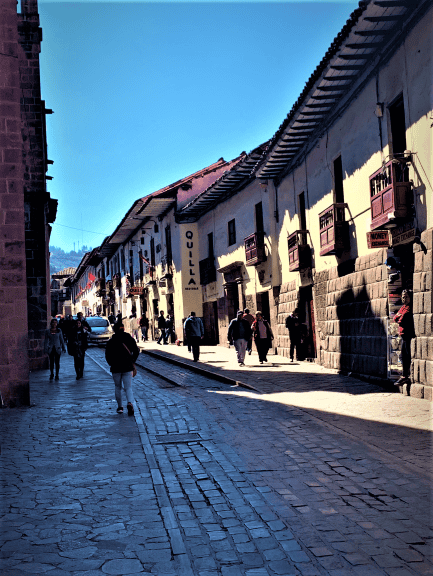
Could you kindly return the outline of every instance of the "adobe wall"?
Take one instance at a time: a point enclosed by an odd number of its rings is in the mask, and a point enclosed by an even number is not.
[[[23,184],[24,170],[22,155],[21,118],[20,103],[20,68],[17,23],[17,9],[15,0],[4,0],[0,5],[0,36],[3,40],[0,58],[0,254],[0,386],[1,405],[11,407],[29,404],[29,363],[27,355],[28,343],[26,273],[24,206]]]

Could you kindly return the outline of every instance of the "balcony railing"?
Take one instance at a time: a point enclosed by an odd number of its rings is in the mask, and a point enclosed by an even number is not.
[[[245,250],[246,266],[255,266],[265,261],[266,261],[266,255],[264,241],[264,232],[255,232],[244,239]]]
[[[412,203],[412,195],[411,184],[408,180],[408,168],[404,161],[393,159],[388,162],[370,177],[371,224],[370,229],[386,228],[389,223],[396,219],[404,219],[410,216],[410,212]]]
[[[215,260],[212,256],[211,258],[207,258],[203,260],[199,261],[200,279],[200,285],[206,285],[212,282],[216,281],[216,271]]]
[[[311,251],[310,247],[307,243],[308,235],[308,231],[304,230],[299,230],[289,235],[288,240],[289,271],[294,271],[307,268],[311,266]]]
[[[335,254],[343,251],[348,245],[347,223],[345,220],[345,209],[347,205],[342,203],[335,203],[319,214],[320,244],[320,255]]]
[[[105,289],[105,283],[106,285],[105,278],[97,278],[95,281],[95,285],[97,290],[101,290]]]

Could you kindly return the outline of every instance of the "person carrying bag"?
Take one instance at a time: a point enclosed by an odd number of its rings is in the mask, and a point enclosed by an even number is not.
[[[127,400],[127,406],[128,416],[134,415],[132,384],[132,378],[137,374],[135,362],[139,354],[139,350],[136,341],[132,336],[124,331],[124,326],[121,322],[113,327],[115,333],[107,344],[105,354],[106,360],[110,367],[115,385],[115,398],[118,406],[117,413],[123,414],[122,395],[122,384],[124,389]]]

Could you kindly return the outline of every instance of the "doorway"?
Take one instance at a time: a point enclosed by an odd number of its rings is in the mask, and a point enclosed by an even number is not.
[[[314,304],[311,286],[299,288],[299,314],[301,322],[304,326],[303,347],[303,353],[306,359],[312,359],[316,358],[316,340],[315,325]]]
[[[257,310],[262,312],[262,317],[266,320],[271,324],[270,313],[269,296],[269,292],[268,291],[260,293],[257,293]]]

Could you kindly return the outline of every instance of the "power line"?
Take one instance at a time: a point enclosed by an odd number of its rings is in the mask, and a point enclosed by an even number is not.
[[[64,227],[71,229],[94,234],[107,235],[104,233],[99,232],[84,230],[81,229],[83,228],[76,228],[60,224],[56,222],[55,221],[54,225]]]

